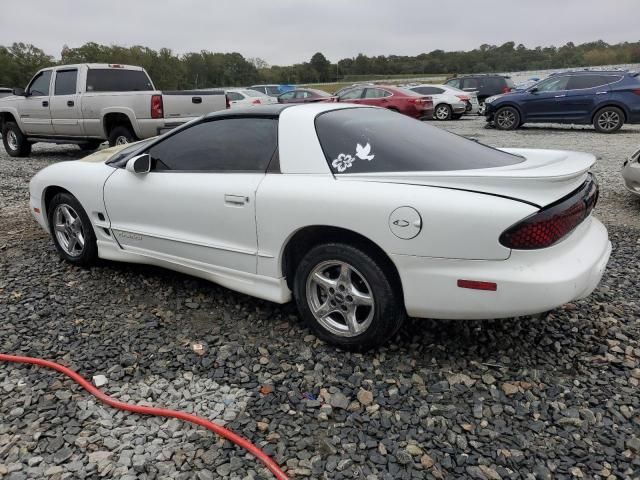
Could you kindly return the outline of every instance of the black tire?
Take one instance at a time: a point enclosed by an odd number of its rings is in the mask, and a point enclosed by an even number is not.
[[[98,259],[96,238],[92,225],[85,211],[77,199],[73,196],[67,193],[58,193],[51,200],[47,206],[48,217],[50,232],[57,250],[62,258],[75,265],[84,266],[88,266],[94,263]],[[76,253],[72,255],[69,252],[70,240],[67,246],[63,245],[56,232],[56,225],[68,225],[70,228],[61,233],[70,239],[72,235],[76,237],[76,245],[80,245],[77,239],[77,233],[79,229],[82,233],[84,244],[81,249],[72,248]],[[72,214],[72,218],[80,219],[81,225],[75,229],[71,226],[71,222],[65,222],[57,223],[58,207],[62,209],[60,213],[60,218],[65,219],[63,212],[65,207]]]
[[[102,143],[102,141],[98,140],[93,140],[95,141],[91,141],[84,143],[82,143],[78,145],[81,150],[84,151],[93,151],[98,149]]]
[[[619,107],[608,106],[610,107],[605,107],[595,113],[593,120],[593,124],[596,130],[600,133],[613,133],[619,130],[624,125],[624,113]]]
[[[442,103],[437,105],[434,109],[433,117],[435,120],[446,121],[451,120],[453,116],[453,113],[450,105]]]
[[[2,138],[5,150],[12,157],[25,157],[30,155],[31,151],[31,143],[29,143],[17,124],[14,122],[5,122],[2,131]]]
[[[131,143],[137,140],[135,135],[128,126],[121,125],[113,128],[109,133],[108,141],[110,147],[126,143]]]
[[[494,119],[494,123],[496,128],[500,130],[512,130],[517,129],[520,125],[520,115],[517,109],[511,106],[507,106],[499,109],[495,112]]]
[[[313,247],[303,258],[297,266],[293,283],[294,297],[304,323],[320,339],[344,349],[362,351],[381,345],[390,340],[400,328],[406,317],[401,290],[383,262],[376,261],[375,257],[365,251],[350,245],[339,243],[328,243]],[[330,293],[330,288],[321,286],[312,280],[314,273],[326,267],[327,271],[322,276],[335,284],[334,293]],[[353,317],[359,331],[347,328],[346,314],[339,309],[347,310],[353,308]],[[331,307],[332,311],[320,319],[313,313],[320,303]],[[365,299],[368,291],[370,305],[357,305],[358,294],[349,288],[341,288],[348,285],[365,295],[359,298]],[[333,263],[348,265],[350,274],[345,277],[339,277],[340,266]],[[321,299],[323,291],[327,298]],[[335,332],[338,327],[343,332]],[[335,279],[329,276],[332,271]],[[346,277],[348,283],[342,283]],[[326,326],[327,321],[333,325]],[[354,293],[353,297],[348,293]]]

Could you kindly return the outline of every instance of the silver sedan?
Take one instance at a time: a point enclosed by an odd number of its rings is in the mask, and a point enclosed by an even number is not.
[[[627,189],[633,194],[640,195],[640,148],[628,159],[623,163],[622,175]]]

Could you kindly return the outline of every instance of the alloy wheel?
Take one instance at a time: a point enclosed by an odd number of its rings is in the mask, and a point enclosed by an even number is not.
[[[513,127],[516,121],[515,113],[511,110],[505,109],[498,113],[496,118],[496,122],[501,128],[505,129],[509,129]]]
[[[115,145],[124,145],[129,143],[129,141],[127,137],[123,135],[119,136],[118,136],[115,141]]]
[[[449,116],[449,108],[445,105],[441,105],[437,107],[435,114],[437,119],[440,120],[446,120]]]
[[[10,149],[14,151],[18,149],[18,139],[16,134],[13,130],[9,130],[7,133],[7,142]]]
[[[363,275],[351,265],[346,262],[335,260],[321,262],[312,270],[307,279],[306,286],[306,294],[307,302],[312,313],[320,325],[333,334],[344,337],[352,337],[362,334],[370,326],[374,316],[374,299],[372,289]]]
[[[56,238],[60,246],[65,253],[72,257],[77,257],[81,255],[85,246],[85,236],[84,229],[81,218],[75,210],[67,204],[60,204],[55,207],[53,217],[54,225],[53,225]]]
[[[618,113],[614,111],[604,111],[598,118],[598,125],[602,130],[606,131],[610,131],[615,129],[618,125],[620,121],[620,117]]]

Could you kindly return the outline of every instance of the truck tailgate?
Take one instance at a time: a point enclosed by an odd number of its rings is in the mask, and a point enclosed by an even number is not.
[[[195,90],[191,91],[162,91],[163,98],[164,116],[166,120],[177,119],[187,119],[200,116],[215,111],[226,109],[226,98],[223,90]]]

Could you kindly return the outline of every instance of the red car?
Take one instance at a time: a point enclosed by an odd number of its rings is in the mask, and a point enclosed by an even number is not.
[[[336,101],[336,97],[324,91],[315,89],[306,88],[304,89],[295,89],[282,94],[277,97],[279,103],[302,103],[325,102],[329,102]]]
[[[414,118],[420,119],[424,118],[431,119],[433,115],[433,102],[431,97],[422,95],[404,88],[382,85],[374,85],[357,87],[341,92],[338,97],[338,101],[383,107],[399,112]]]

